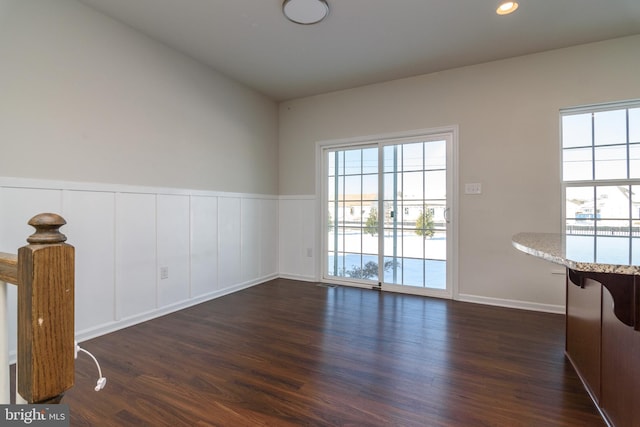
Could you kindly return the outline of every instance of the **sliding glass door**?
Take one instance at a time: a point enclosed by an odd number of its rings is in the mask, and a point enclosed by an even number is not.
[[[344,278],[364,282],[378,282],[379,245],[377,236],[378,232],[379,179],[378,174],[378,147],[374,146],[333,150],[327,150],[325,154],[328,167],[327,181],[327,222],[326,227],[327,243],[326,272],[329,277]]]
[[[363,145],[324,147],[323,152],[325,169],[323,199],[326,207],[324,280],[404,292],[451,297],[451,269],[448,263],[452,249],[450,242],[451,206],[447,196],[452,193],[451,165],[453,133],[440,133],[431,135],[375,142]]]

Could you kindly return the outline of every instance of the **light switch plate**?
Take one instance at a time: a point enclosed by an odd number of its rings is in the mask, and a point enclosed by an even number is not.
[[[481,194],[482,192],[482,188],[481,183],[466,183],[465,186],[465,194]]]

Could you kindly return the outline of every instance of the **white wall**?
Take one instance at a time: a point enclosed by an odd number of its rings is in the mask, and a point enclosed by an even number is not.
[[[277,195],[277,104],[265,97],[73,0],[0,0],[0,146],[4,152],[0,159],[0,176],[169,187]]]
[[[277,277],[277,161],[277,106],[273,101],[190,59],[73,0],[0,0],[0,251],[15,253],[32,231],[26,223],[36,212],[60,212],[69,223],[62,229],[76,249],[76,332],[81,340]],[[160,280],[160,267],[168,267],[169,278]],[[15,309],[12,305],[11,320],[15,323]]]
[[[510,244],[511,235],[521,231],[561,232],[561,212],[559,162],[559,108],[640,97],[640,36],[636,36],[499,61],[285,102],[280,105],[279,187],[281,198],[287,198],[287,209],[280,212],[305,212],[309,197],[315,197],[315,142],[454,125],[459,125],[459,183],[480,182],[483,190],[482,195],[464,195],[459,189],[459,299],[559,311],[564,303],[563,275],[551,275],[558,267],[518,252]],[[305,250],[299,236],[305,235],[306,222],[280,221],[281,264],[285,257]],[[308,264],[299,276],[314,276],[318,272]],[[316,253],[320,243],[316,240],[313,244]]]
[[[33,230],[26,222],[37,212],[55,212],[61,214],[68,222],[61,230],[76,249],[76,334],[80,341],[235,291],[277,277],[278,204],[276,196],[128,186],[0,178],[0,252],[16,253]],[[11,287],[10,298],[11,348],[15,349],[15,288]],[[168,268],[168,277],[163,279],[160,272],[164,268]]]
[[[319,274],[317,270],[318,253],[316,246],[317,227],[320,215],[316,213],[316,201],[314,196],[285,196],[280,198],[279,205],[279,273],[281,277],[299,280],[316,281]]]

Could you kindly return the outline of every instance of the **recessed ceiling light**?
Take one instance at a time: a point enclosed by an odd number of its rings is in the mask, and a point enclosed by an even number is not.
[[[517,9],[519,5],[516,1],[501,1],[497,9],[496,8],[496,13],[500,15],[506,15],[512,13]]]
[[[329,11],[329,8],[326,0],[285,0],[282,7],[284,15],[292,22],[305,25],[314,24],[323,20],[327,15]]]

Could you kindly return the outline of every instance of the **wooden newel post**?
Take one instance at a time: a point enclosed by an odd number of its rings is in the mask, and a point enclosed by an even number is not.
[[[34,216],[28,223],[37,230],[26,241],[30,244],[18,249],[18,343],[17,348],[18,392],[29,403],[59,403],[65,392],[74,385],[74,247],[65,243],[67,237],[58,230],[67,222],[57,214],[45,213]]]

